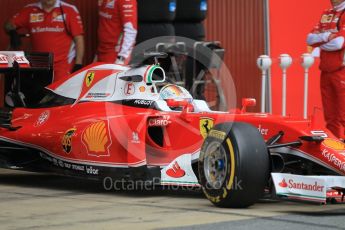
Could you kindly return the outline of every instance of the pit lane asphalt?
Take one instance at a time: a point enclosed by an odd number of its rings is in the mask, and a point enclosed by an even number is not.
[[[345,205],[323,205],[263,200],[248,209],[226,209],[216,208],[197,191],[193,191],[158,189],[154,191],[126,191],[105,191],[101,183],[46,174],[39,174],[14,171],[0,169],[0,229],[119,229],[201,229],[280,229],[345,229]]]

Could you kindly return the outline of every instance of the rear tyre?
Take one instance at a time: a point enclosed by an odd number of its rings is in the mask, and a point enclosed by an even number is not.
[[[213,204],[220,207],[237,208],[244,208],[254,204],[262,196],[269,177],[269,154],[265,143],[261,135],[256,128],[248,124],[234,122],[236,123],[224,123],[216,125],[210,132],[208,136],[205,140],[201,150],[198,169],[199,173],[199,180],[205,195]]]

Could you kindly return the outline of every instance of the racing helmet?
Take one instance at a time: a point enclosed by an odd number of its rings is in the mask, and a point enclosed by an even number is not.
[[[193,100],[193,98],[189,92],[184,88],[180,86],[172,84],[167,84],[169,85],[165,85],[160,91],[159,97],[164,100],[168,102],[174,101],[176,105],[172,105],[172,103],[168,103],[169,108],[170,107],[173,107],[173,109],[178,109],[176,108],[182,107],[187,104],[190,104]]]

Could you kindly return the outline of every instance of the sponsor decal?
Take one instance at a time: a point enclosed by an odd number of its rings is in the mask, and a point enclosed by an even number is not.
[[[13,61],[15,61],[19,63],[20,64],[29,64],[29,61],[24,57],[26,56],[20,56],[16,55],[12,57]]]
[[[85,83],[86,87],[90,87],[90,85],[91,85],[93,81],[95,76],[95,72],[91,71],[92,72],[88,72],[85,77]]]
[[[49,119],[50,115],[50,111],[47,110],[47,111],[42,112],[38,118],[34,125],[34,127],[38,127],[44,124]]]
[[[8,58],[6,55],[0,54],[0,64],[8,64],[9,63]]]
[[[60,159],[57,159],[46,154],[41,152],[40,155],[42,158],[48,161],[54,165],[55,166],[66,169],[74,171],[80,173],[84,173],[92,175],[98,175],[100,170],[100,169],[97,168],[93,166],[90,166],[72,163],[64,161]]]
[[[301,190],[314,191],[323,192],[324,188],[324,186],[319,185],[316,181],[314,184],[310,184],[302,182],[296,182],[292,179],[289,179],[287,184],[285,178],[279,183],[279,186],[283,188],[287,188]]]
[[[132,135],[132,141],[130,142],[138,144],[140,143],[139,134],[137,132],[133,132]]]
[[[142,100],[138,99],[134,101],[134,104],[139,105],[151,106],[153,102],[154,101],[148,100]]]
[[[109,148],[111,144],[111,138],[109,134],[109,131],[108,122],[104,121],[99,121],[89,125],[84,131],[82,135],[82,143],[86,146],[88,153],[88,155],[100,157],[98,156],[109,156]]]
[[[333,16],[335,15],[331,14],[327,14],[329,15],[323,15],[321,19],[321,23],[328,23],[332,22]]]
[[[167,175],[174,178],[180,178],[182,177],[187,173],[182,169],[181,168],[177,161],[176,160],[174,164],[173,162],[172,168],[171,166],[166,172]]]
[[[33,27],[31,30],[32,33],[37,33],[50,32],[54,32],[59,33],[64,31],[64,28],[62,28],[58,26],[54,27]]]
[[[328,135],[324,132],[326,131],[320,130],[314,130],[310,132],[312,133],[311,134],[315,136],[319,136],[324,138],[328,138]]]
[[[73,137],[76,130],[76,128],[72,128],[68,130],[67,130],[64,135],[62,139],[62,145],[64,152],[66,152],[68,155],[72,150],[72,137]]]
[[[282,181],[282,182],[279,183],[279,186],[283,188],[286,188],[288,186],[284,178]]]
[[[43,22],[44,20],[44,14],[42,13],[31,13],[30,16],[30,23],[32,23]]]
[[[162,169],[161,172],[161,184],[166,185],[168,184],[171,185],[196,186],[200,186],[192,168],[192,158],[191,154],[185,154],[178,157],[174,160],[167,166]]]
[[[326,138],[328,139],[325,139],[322,143],[325,147],[338,151],[344,151],[345,149],[345,143],[342,142],[334,139]]]
[[[99,169],[96,169],[91,166],[86,166],[86,173],[89,174],[94,175],[98,175],[99,173]]]
[[[258,128],[258,130],[261,134],[262,135],[268,135],[268,132],[269,130],[262,127],[261,123]]]
[[[151,127],[165,127],[172,123],[171,119],[170,121],[170,117],[169,115],[165,115],[162,117],[150,118],[148,121],[148,126]]]
[[[112,74],[113,74],[119,71],[115,70],[107,70],[109,69],[103,70],[89,70],[85,75],[84,83],[82,85],[82,89],[81,87],[79,95],[77,99],[74,103],[74,105],[78,103],[80,100],[85,98],[88,94],[94,85],[101,81]]]
[[[144,86],[140,86],[142,87],[139,87],[139,91],[142,93],[143,93],[147,90],[146,89]]]
[[[129,96],[134,94],[135,92],[135,85],[132,83],[127,83],[125,86],[124,92],[126,96]]]
[[[208,136],[222,140],[225,140],[226,136],[226,133],[221,131],[216,130],[212,130],[210,131]]]
[[[324,178],[316,176],[306,176],[290,174],[276,173],[271,173],[275,187],[277,195],[287,197],[292,199],[312,201],[322,203],[326,202],[326,195],[328,184],[327,186],[326,181]]]
[[[108,93],[88,93],[86,97],[86,98],[93,99],[97,99],[106,98],[110,96],[112,94]]]
[[[336,153],[333,153],[326,149],[323,149],[322,154],[323,157],[327,159],[326,160],[334,165],[339,169],[344,172],[345,172],[345,161],[340,160],[335,154]]]
[[[199,127],[201,136],[205,139],[214,125],[214,120],[211,118],[206,117],[202,117],[200,118]]]
[[[65,21],[63,20],[67,18],[66,17],[65,13],[64,15],[54,12],[52,17],[52,21],[55,22],[62,22]]]

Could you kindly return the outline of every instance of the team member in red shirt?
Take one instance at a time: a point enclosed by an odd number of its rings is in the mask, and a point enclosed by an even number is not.
[[[137,31],[137,4],[136,0],[99,0],[99,15],[98,36],[97,61],[121,64],[127,64],[129,60],[136,39]]]
[[[8,21],[5,26],[6,31],[10,34],[16,33],[13,31],[24,27],[28,30],[31,38],[32,46],[32,51],[45,52],[53,52],[54,56],[54,82],[65,78],[72,72],[81,68],[84,54],[84,47],[83,28],[80,15],[76,7],[59,0],[41,0],[36,3],[30,4],[25,7]]]
[[[325,11],[322,15],[321,20],[308,36],[307,41],[308,45],[320,48],[320,59],[321,80],[320,84],[325,118],[327,127],[335,136],[344,139],[345,135],[345,76],[345,45],[344,41],[345,37],[345,15],[343,15],[345,8],[345,0],[330,0],[333,8]]]

